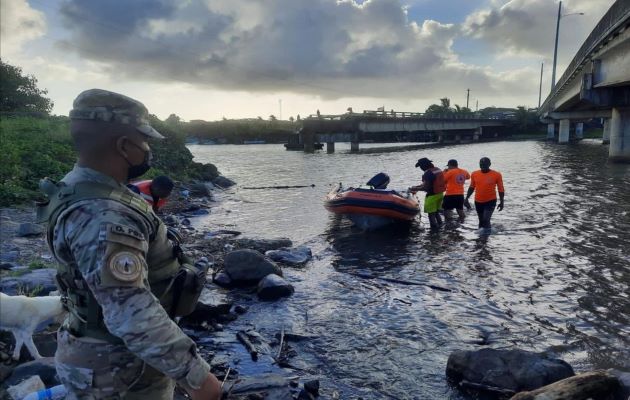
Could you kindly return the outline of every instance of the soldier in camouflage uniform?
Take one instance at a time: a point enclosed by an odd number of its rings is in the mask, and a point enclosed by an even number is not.
[[[40,218],[49,222],[48,242],[60,266],[58,282],[67,299],[69,315],[58,334],[58,348],[55,358],[58,375],[68,390],[70,399],[172,399],[176,382],[195,399],[220,399],[220,384],[210,372],[208,363],[201,358],[194,343],[169,316],[174,296],[171,289],[173,277],[181,267],[164,225],[143,200],[124,186],[129,180],[143,174],[150,168],[151,155],[148,138],[164,138],[148,124],[148,111],[141,103],[123,95],[98,89],[82,92],[74,102],[71,114],[71,132],[79,154],[79,159],[73,170],[49,191],[50,201],[41,209]]]

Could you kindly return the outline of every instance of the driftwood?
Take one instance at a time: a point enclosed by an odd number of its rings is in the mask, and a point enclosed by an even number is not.
[[[257,361],[258,357],[258,352],[256,348],[252,342],[250,340],[246,332],[242,331],[238,331],[236,335],[237,339],[242,343],[251,356],[251,357],[253,361]]]
[[[503,395],[514,395],[515,391],[507,389],[476,383],[465,380],[462,380],[459,384],[461,387],[484,391],[487,391]]]
[[[365,279],[377,279],[389,282],[407,285],[423,286],[428,287],[435,290],[446,292],[452,292],[452,290],[444,287],[434,285],[421,282],[405,280],[390,278],[381,277],[374,274],[356,273],[352,275]]]
[[[613,394],[620,386],[618,379],[605,371],[600,370],[581,374],[561,380],[533,391],[521,392],[513,396],[510,400],[585,400],[590,398],[597,399],[601,399]]]

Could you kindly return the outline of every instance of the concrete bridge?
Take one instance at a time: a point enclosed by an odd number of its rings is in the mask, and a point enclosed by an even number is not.
[[[402,141],[455,143],[481,140],[491,138],[496,138],[503,134],[504,126],[512,124],[512,118],[499,115],[492,117],[484,117],[476,113],[425,114],[421,113],[386,111],[366,111],[355,113],[351,112],[339,115],[312,115],[302,120],[302,127],[299,133],[299,143],[304,144],[304,151],[313,151],[315,143],[327,143],[327,152],[334,152],[335,142],[351,142],[351,151],[359,151],[359,143],[364,142]]]
[[[542,122],[548,123],[548,139],[553,140],[557,139],[559,143],[568,143],[572,131],[578,141],[583,135],[583,122],[593,118],[604,118],[603,144],[609,144],[609,160],[621,162],[630,162],[630,0],[617,0],[611,7],[587,38],[539,110],[539,114]]]

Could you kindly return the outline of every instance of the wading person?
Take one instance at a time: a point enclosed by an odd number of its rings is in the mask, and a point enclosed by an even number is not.
[[[421,191],[425,191],[426,195],[424,205],[424,210],[428,215],[431,228],[436,229],[443,223],[439,213],[441,208],[444,195],[445,185],[444,174],[442,170],[434,166],[431,160],[427,158],[422,158],[417,161],[415,168],[420,167],[424,173],[422,177],[422,184],[417,186],[410,187],[409,191],[414,192]]]
[[[475,192],[475,206],[479,221],[479,228],[490,229],[491,225],[490,221],[495,208],[501,211],[504,207],[504,188],[501,173],[490,169],[491,163],[490,158],[484,157],[479,161],[480,170],[474,171],[471,175],[471,182],[466,197],[465,202],[469,207],[469,199],[473,192]],[[497,207],[497,190],[499,197],[499,203]]]
[[[458,160],[452,159],[447,162],[447,168],[444,172],[444,177],[446,185],[446,189],[443,204],[444,214],[447,219],[452,218],[452,210],[455,209],[461,221],[466,217],[463,209],[464,205],[464,185],[466,180],[470,179],[470,174],[464,169],[458,168]]]
[[[148,112],[142,103],[120,94],[97,89],[82,92],[75,100],[70,115],[72,137],[79,154],[77,165],[58,183],[44,179],[41,185],[49,200],[38,207],[39,221],[48,221],[48,242],[59,264],[57,279],[63,298],[67,300],[69,316],[58,332],[58,346],[55,359],[58,376],[69,392],[68,399],[172,399],[176,382],[195,399],[220,399],[220,386],[205,360],[200,357],[195,344],[177,325],[172,318],[190,313],[200,293],[207,267],[201,263],[193,264],[167,235],[165,226],[143,199],[126,188],[126,182],[142,175],[149,169],[152,156],[148,140],[163,137],[148,124]]]
[[[173,181],[169,177],[161,175],[163,176],[158,176],[151,180],[138,181],[127,184],[128,188],[143,197],[152,207],[154,212],[158,212],[158,210],[166,204],[168,198],[172,192],[174,185]]]

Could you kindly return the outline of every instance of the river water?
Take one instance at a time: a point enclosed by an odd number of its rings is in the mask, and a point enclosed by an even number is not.
[[[480,349],[484,343],[496,348],[514,347],[548,352],[569,362],[577,371],[614,367],[630,371],[630,166],[607,164],[607,147],[591,140],[568,146],[529,141],[472,144],[420,150],[351,155],[343,144],[337,144],[336,154],[288,152],[280,145],[216,146],[189,146],[197,161],[214,163],[224,175],[238,182],[207,218],[195,222],[204,228],[231,227],[249,234],[266,237],[283,236],[312,247],[316,258],[301,269],[285,268],[285,274],[297,290],[291,298],[274,303],[263,303],[253,307],[256,328],[265,333],[279,332],[282,328],[316,337],[298,351],[323,379],[322,386],[339,389],[343,398],[458,399],[461,395],[447,384],[444,371],[449,353],[457,349]],[[494,214],[492,235],[479,235],[475,211],[469,211],[465,223],[450,222],[438,234],[430,233],[425,215],[407,231],[359,232],[342,219],[332,217],[323,207],[323,198],[333,184],[360,185],[382,170],[391,176],[390,188],[401,189],[419,183],[421,170],[414,168],[415,160],[425,155],[443,167],[453,157],[467,170],[477,169],[479,157],[490,156],[493,168],[503,173],[506,192],[505,210]],[[413,286],[357,277],[366,273],[448,287],[452,292],[437,291],[425,286]],[[252,186],[313,185],[305,188],[265,190],[245,189]]]

